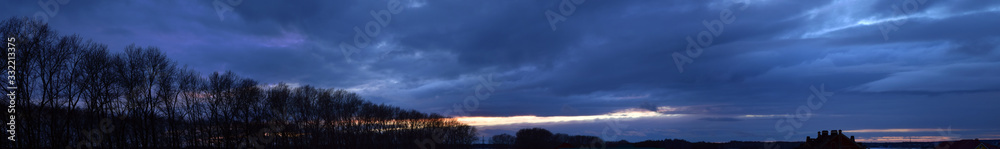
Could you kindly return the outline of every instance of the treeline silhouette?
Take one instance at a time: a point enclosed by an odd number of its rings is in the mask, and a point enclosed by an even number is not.
[[[554,134],[542,128],[526,128],[517,131],[516,136],[508,134],[500,134],[492,136],[489,140],[490,144],[485,144],[477,145],[478,148],[509,149],[537,149],[568,148],[594,149],[615,148],[655,148],[678,149],[753,149],[776,148],[794,148],[799,146],[803,142],[785,142],[781,141],[775,142],[745,141],[715,142],[691,142],[681,139],[647,140],[633,143],[625,140],[613,141],[605,141],[598,137],[594,136],[576,135],[572,136],[561,133]]]
[[[566,146],[571,146],[567,148],[602,148],[605,146],[605,142],[598,137],[594,136],[576,135],[572,136],[562,133],[558,133],[554,134],[547,130],[542,128],[525,128],[516,132],[515,136],[508,134],[500,134],[492,136],[489,140],[490,142],[490,148],[503,149],[511,148],[524,149],[550,149],[560,147],[561,145]]]
[[[110,53],[106,45],[81,38],[76,35],[60,36],[47,25],[27,18],[10,18],[0,23],[0,36],[16,38],[16,79],[10,80],[5,76],[3,82],[16,81],[17,90],[3,88],[5,93],[16,92],[16,141],[4,144],[5,148],[418,148],[418,140],[426,142],[430,137],[438,148],[469,148],[476,139],[476,129],[439,114],[429,114],[366,101],[356,94],[340,89],[327,89],[308,86],[291,87],[283,83],[268,85],[228,72],[215,72],[205,76],[186,67],[180,67],[156,47],[127,46],[121,53]]]

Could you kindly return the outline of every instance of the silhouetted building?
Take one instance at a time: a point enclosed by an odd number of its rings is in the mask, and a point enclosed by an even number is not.
[[[855,142],[854,136],[849,137],[843,134],[841,130],[832,130],[828,131],[824,130],[824,131],[817,132],[817,138],[812,138],[807,135],[806,141],[795,149],[866,149],[867,147],[859,143]]]
[[[937,149],[1000,149],[998,146],[982,142],[977,139],[973,140],[969,140],[951,141],[942,142],[935,147]]]

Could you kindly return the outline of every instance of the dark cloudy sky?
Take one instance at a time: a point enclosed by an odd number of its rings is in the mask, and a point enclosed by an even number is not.
[[[649,139],[679,138],[693,141],[774,140],[802,141],[822,129],[841,129],[864,140],[1000,138],[1000,0],[943,1],[939,0],[883,1],[854,0],[784,1],[762,0],[734,1],[648,1],[574,0],[560,1],[511,0],[483,1],[436,0],[400,0],[398,9],[370,39],[369,46],[355,50],[343,50],[339,44],[355,45],[356,27],[365,32],[367,22],[379,23],[373,16],[395,2],[386,0],[288,2],[251,0],[235,3],[204,1],[69,1],[63,5],[56,1],[18,1],[8,0],[0,11],[3,17],[28,16],[43,18],[61,34],[76,34],[108,45],[115,52],[130,44],[161,47],[176,62],[204,73],[229,70],[271,84],[279,82],[352,90],[374,102],[458,117],[492,119],[478,123],[481,135],[488,136],[528,127],[541,127],[557,133],[592,135],[611,140],[639,141]],[[688,50],[688,38],[704,43],[702,51]],[[565,17],[552,24],[546,12]],[[721,14],[728,24],[712,24]],[[485,89],[483,80],[489,81],[494,90]],[[478,89],[484,98],[472,98]]]

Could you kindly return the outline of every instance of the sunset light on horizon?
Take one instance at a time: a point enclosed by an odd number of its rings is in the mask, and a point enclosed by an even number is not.
[[[5,94],[1,148],[192,148],[525,149],[577,148],[714,149],[1000,149],[1000,0],[711,0],[707,1],[675,0],[507,0],[477,1],[447,0],[317,0],[275,1],[257,0],[158,1],[7,0],[0,3],[0,41],[7,52],[0,91]]]

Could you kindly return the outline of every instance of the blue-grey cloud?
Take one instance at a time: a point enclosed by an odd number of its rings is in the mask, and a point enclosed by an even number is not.
[[[445,113],[475,94],[481,78],[490,76],[501,85],[475,109],[465,111],[472,116],[510,116],[521,115],[554,116],[605,114],[624,109],[639,108],[671,114],[686,114],[692,117],[622,121],[626,126],[619,136],[635,141],[647,139],[680,138],[702,141],[757,140],[785,135],[774,130],[774,123],[784,115],[794,115],[799,107],[809,104],[810,86],[824,86],[827,91],[836,93],[797,130],[797,134],[810,135],[814,130],[840,128],[847,129],[931,128],[951,126],[969,130],[984,130],[1000,124],[998,120],[978,117],[971,113],[988,113],[996,110],[1000,93],[1000,59],[997,15],[1000,11],[1000,1],[928,1],[911,5],[909,1],[865,1],[843,0],[804,1],[666,1],[612,1],[590,0],[575,6],[575,11],[552,29],[545,15],[546,11],[560,12],[560,1],[454,1],[399,0],[401,9],[371,40],[371,45],[348,55],[340,48],[340,43],[353,43],[357,34],[354,28],[366,29],[368,22],[379,22],[371,13],[386,10],[391,1],[265,1],[245,0],[220,16],[212,1],[73,1],[60,6],[57,14],[49,18],[48,23],[62,34],[78,34],[118,50],[129,44],[157,46],[180,64],[204,73],[229,70],[266,83],[287,83],[346,89],[360,93],[371,101],[429,112]],[[696,38],[701,31],[710,31],[703,23],[717,19],[728,10],[734,18],[701,54],[679,72],[672,54],[686,54],[687,37]],[[600,133],[607,122],[544,124],[554,132],[576,132],[589,135]],[[35,1],[13,1],[1,11],[4,17],[31,16],[43,10]],[[996,129],[987,131],[963,131],[963,136],[975,137],[998,133]],[[514,132],[515,127],[488,130],[484,133]],[[897,12],[893,7],[914,10],[906,13]],[[906,134],[864,134],[869,136]],[[983,119],[978,122],[965,122],[970,119]]]

